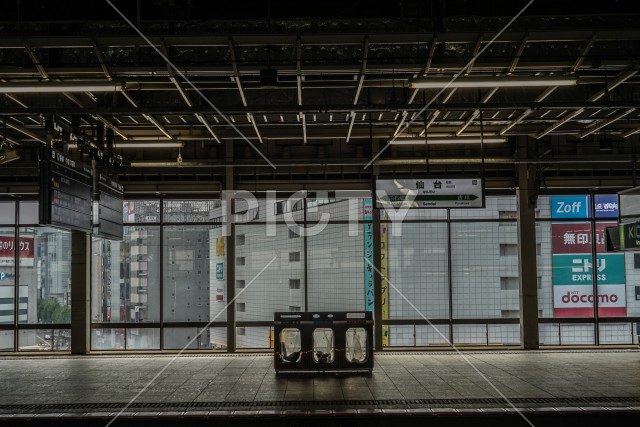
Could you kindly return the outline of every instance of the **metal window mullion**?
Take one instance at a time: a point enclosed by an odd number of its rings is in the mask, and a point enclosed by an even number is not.
[[[20,280],[19,257],[19,223],[20,205],[18,197],[15,201],[14,236],[14,352],[18,352],[19,338],[18,330],[19,318],[19,284]],[[35,239],[34,241],[34,247],[35,245]]]
[[[159,202],[159,217],[160,221],[159,232],[159,249],[160,267],[159,288],[160,286],[159,295],[159,317],[160,323],[159,334],[160,332],[159,341],[159,349],[164,351],[164,325],[163,327],[164,319],[164,273],[165,275],[164,266],[164,225],[163,221],[164,211],[164,197],[160,197]],[[125,346],[126,344],[126,335],[125,337]]]
[[[453,291],[452,268],[452,253],[451,224],[450,209],[447,209],[447,234],[448,248],[447,252],[448,256],[448,285],[449,319],[449,341],[450,345],[453,345],[454,339],[453,316]]]
[[[591,238],[592,264],[592,281],[594,301],[593,305],[594,327],[594,337],[595,345],[600,345],[599,328],[599,319],[598,312],[599,308],[598,297],[598,284],[597,271],[598,269],[597,250],[595,242],[597,235],[596,236],[595,215],[595,193],[591,191],[590,198],[590,210],[591,216],[590,220]]]
[[[305,311],[309,311],[308,302],[309,285],[308,282],[308,237],[306,232],[307,218],[307,197],[303,201],[303,210],[304,208],[303,216],[305,231],[303,234],[304,259],[304,283],[305,288],[304,295],[304,307]]]

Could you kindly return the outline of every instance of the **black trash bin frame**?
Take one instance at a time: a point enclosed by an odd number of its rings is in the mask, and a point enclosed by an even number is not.
[[[371,373],[374,365],[373,340],[373,316],[371,311],[347,311],[343,312],[274,312],[274,366],[276,373],[311,372],[358,372]],[[313,357],[313,332],[318,328],[328,328],[334,331],[334,348],[335,356],[332,363],[317,363]],[[346,332],[351,328],[363,328],[366,332],[367,340],[366,344],[367,358],[363,363],[356,363],[346,360]],[[281,347],[280,334],[285,328],[295,328],[299,330],[301,335],[301,356],[298,363],[287,362],[282,359],[280,351]]]

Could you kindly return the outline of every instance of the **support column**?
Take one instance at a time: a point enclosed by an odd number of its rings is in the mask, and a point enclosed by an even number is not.
[[[71,354],[88,354],[90,349],[90,270],[91,266],[90,261],[90,237],[87,233],[79,231],[71,231]]]
[[[381,231],[380,210],[375,208],[376,204],[375,181],[379,173],[380,167],[374,164],[372,167],[371,187],[372,201],[374,207],[373,212],[372,230],[373,234],[374,250],[374,254],[373,261],[377,271],[374,271],[374,331],[375,343],[374,348],[377,352],[383,350],[382,305],[382,279],[379,273],[381,268]],[[379,152],[380,146],[379,139],[372,139],[372,158]]]
[[[518,202],[518,244],[520,291],[520,318],[522,345],[524,349],[539,349],[539,344],[537,280],[537,265],[535,209],[538,196],[538,184],[535,179],[536,170],[534,164],[525,162],[528,157],[528,137],[519,137],[517,141],[517,158],[521,162],[517,164],[518,184],[517,192]]]
[[[226,196],[227,204],[226,216],[228,235],[226,239],[226,278],[227,314],[227,352],[236,352],[236,305],[233,301],[235,297],[235,225],[233,222],[234,202],[234,198]],[[232,140],[227,140],[225,149],[226,153],[226,162],[227,166],[226,170],[224,190],[230,195],[234,188],[234,171],[233,167],[234,147]]]

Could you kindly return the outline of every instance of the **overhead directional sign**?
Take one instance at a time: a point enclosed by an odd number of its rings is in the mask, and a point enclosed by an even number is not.
[[[97,196],[98,202],[98,235],[105,238],[116,240],[123,240],[123,186],[102,174],[99,174],[98,181]]]
[[[640,251],[640,222],[636,221],[621,224],[615,227],[610,227],[606,229],[607,247],[607,251]]]
[[[376,179],[376,207],[381,208],[480,208],[484,207],[484,195],[482,178],[464,178],[428,177],[430,178],[396,179]]]

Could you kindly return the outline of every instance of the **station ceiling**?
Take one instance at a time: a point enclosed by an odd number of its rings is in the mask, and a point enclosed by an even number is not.
[[[217,2],[152,0],[134,2],[97,0],[93,2],[57,1],[10,1],[0,20],[0,113],[4,149],[16,149],[22,159],[0,166],[3,181],[16,185],[33,180],[37,148],[48,142],[74,153],[75,141],[66,135],[69,129],[88,141],[113,132],[115,151],[124,159],[118,176],[131,190],[144,183],[180,185],[223,182],[230,168],[238,185],[258,189],[312,182],[367,187],[373,174],[483,173],[499,188],[512,188],[518,162],[534,162],[541,179],[551,186],[636,186],[636,156],[640,148],[640,6],[630,2],[610,2],[606,5],[535,1],[518,16],[528,2],[491,2],[491,8],[479,5],[486,2],[440,1],[352,2],[325,2],[321,5],[303,5],[293,2],[236,2],[221,9]],[[427,82],[437,87],[418,89],[417,82]],[[415,144],[395,144],[413,137]]]

